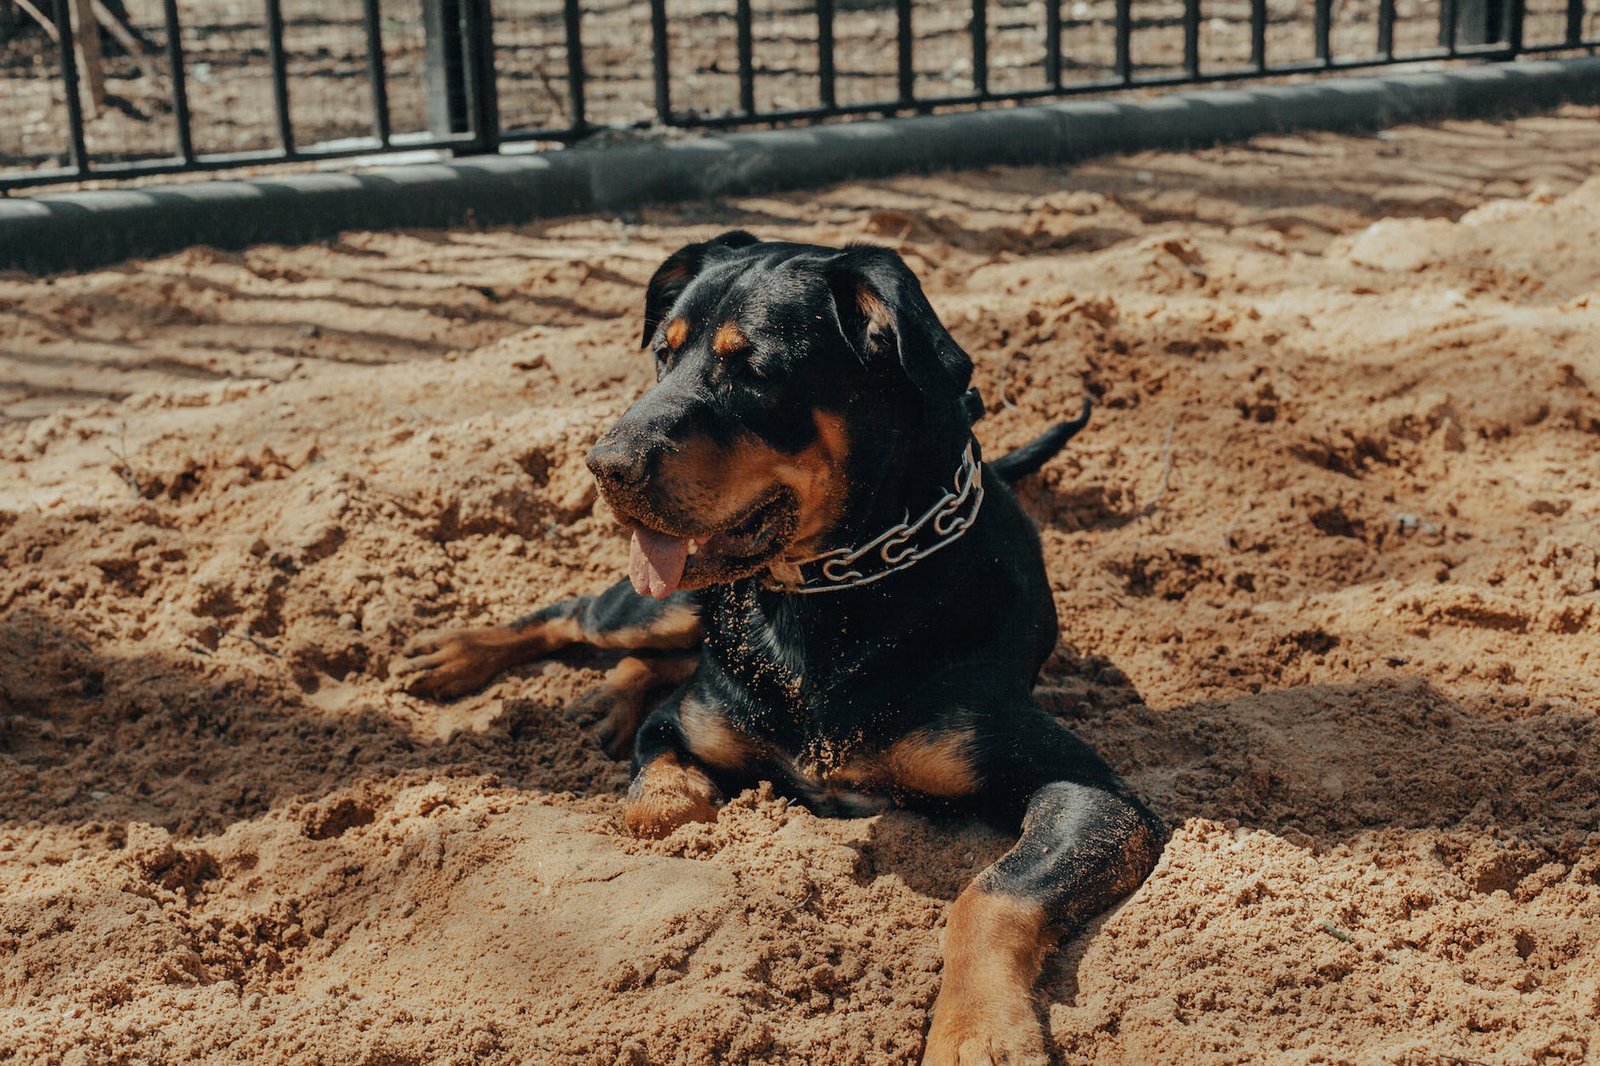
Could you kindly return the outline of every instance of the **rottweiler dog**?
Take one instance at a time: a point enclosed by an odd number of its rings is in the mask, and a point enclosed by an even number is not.
[[[1007,483],[1038,468],[1088,419],[1062,423],[1025,447],[986,465],[973,434],[972,362],[940,322],[911,270],[889,249],[766,242],[739,230],[678,250],[653,274],[645,298],[644,344],[655,356],[657,382],[595,445],[586,459],[608,504],[631,537],[630,577],[601,594],[559,602],[507,626],[422,635],[399,664],[415,693],[451,697],[480,686],[501,669],[576,643],[627,652],[598,694],[608,747],[633,746],[634,772],[623,816],[632,833],[659,837],[688,822],[714,820],[724,798],[765,779],[822,814],[859,814],[896,806],[971,813],[1021,831],[1018,843],[959,894],[948,915],[942,980],[926,1041],[924,1064],[1047,1062],[1045,1039],[1031,994],[1051,936],[1072,931],[1138,886],[1156,864],[1167,830],[1102,759],[1032,700],[1031,689],[1059,634],[1038,536]],[[645,714],[650,692],[671,692]]]

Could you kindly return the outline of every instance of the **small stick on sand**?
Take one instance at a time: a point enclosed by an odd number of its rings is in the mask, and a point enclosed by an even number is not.
[[[1161,451],[1162,473],[1161,480],[1155,495],[1150,503],[1152,508],[1167,491],[1174,466],[1172,446],[1176,422],[1176,417],[1169,421]]]
[[[1172,443],[1175,431],[1176,417],[1169,421],[1160,455],[1162,471],[1160,482],[1150,501],[1137,509],[1132,516],[1135,521],[1149,518],[1157,512],[1159,502],[1168,489],[1174,466]]]
[[[222,636],[227,637],[249,643],[272,658],[280,658],[280,654],[249,633],[242,634],[231,631],[225,631]]]
[[[143,480],[127,456],[126,427],[125,423],[119,426],[119,445],[116,449],[109,445],[105,446],[108,453],[117,461],[111,470],[130,487],[136,497],[143,497]]]
[[[1354,937],[1349,933],[1329,923],[1325,922],[1320,925],[1321,930],[1330,935],[1343,942],[1352,944],[1356,942]]]

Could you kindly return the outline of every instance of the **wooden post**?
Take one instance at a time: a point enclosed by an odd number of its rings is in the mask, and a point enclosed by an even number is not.
[[[146,47],[123,16],[106,4],[104,0],[91,0],[92,9],[101,26],[111,35],[140,69],[144,76],[154,81],[157,76],[157,70],[146,53]]]
[[[86,112],[89,118],[97,117],[105,102],[105,88],[104,69],[100,43],[100,29],[92,8],[91,0],[71,0],[70,7],[77,65],[88,98]]]

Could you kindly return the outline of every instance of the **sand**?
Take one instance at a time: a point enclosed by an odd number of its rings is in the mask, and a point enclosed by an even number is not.
[[[665,252],[735,224],[778,238],[894,243],[973,358],[993,412],[978,430],[991,452],[1019,442],[1094,394],[1096,420],[1022,495],[1041,527],[1063,628],[1038,698],[1113,761],[1175,830],[1158,870],[1134,896],[1064,945],[1041,982],[1040,1010],[1063,1063],[1534,1063],[1600,1059],[1600,361],[1600,110],[1579,108],[1502,125],[1460,123],[1360,137],[1273,138],[1206,152],[846,185],[821,192],[481,232],[356,234],[319,246],[183,254],[70,278],[0,281],[0,1063],[915,1063],[938,978],[942,916],[960,886],[1008,845],[992,831],[904,814],[826,821],[760,790],[656,844],[628,840],[617,822],[627,767],[606,758],[574,705],[607,664],[582,655],[518,671],[451,705],[407,696],[387,671],[406,639],[426,627],[497,622],[621,574],[626,550],[581,468],[584,447],[649,380],[635,341],[642,283]]]

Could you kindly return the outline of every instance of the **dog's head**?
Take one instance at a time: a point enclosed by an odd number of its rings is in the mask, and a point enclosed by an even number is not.
[[[654,274],[646,292],[643,346],[653,351],[658,381],[595,445],[587,460],[609,505],[632,534],[631,576],[638,591],[654,596],[736,580],[780,563],[814,554],[885,472],[884,456],[918,451],[921,436],[967,427],[960,400],[971,376],[972,362],[940,323],[910,269],[890,250],[859,245],[842,249],[760,241],[739,230],[675,252]]]

